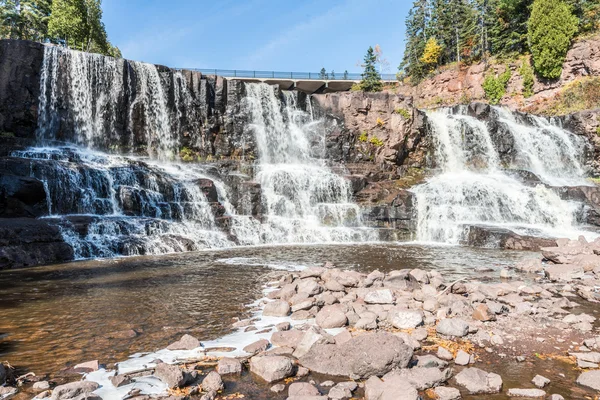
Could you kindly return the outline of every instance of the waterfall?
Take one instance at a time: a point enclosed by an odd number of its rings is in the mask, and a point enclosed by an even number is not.
[[[565,184],[578,185],[585,184],[583,167],[580,160],[585,144],[583,140],[541,118],[533,118],[529,121],[522,121],[505,109],[493,108],[498,124],[503,124],[514,143],[514,153],[511,160],[502,157],[487,124],[468,115],[465,106],[454,112],[448,109],[427,113],[435,149],[436,161],[441,173],[414,189],[417,201],[417,236],[420,241],[460,244],[469,225],[483,225],[507,228],[517,233],[551,237],[576,237],[581,233],[576,226],[577,214],[581,209],[581,205],[563,200],[548,186]],[[511,169],[527,170],[538,176],[542,181],[533,186],[525,184],[512,173]]]
[[[377,231],[363,227],[359,208],[351,199],[351,189],[348,181],[336,174],[325,164],[325,131],[322,121],[315,121],[310,113],[302,109],[298,101],[298,92],[282,91],[280,99],[278,88],[264,84],[246,84],[247,94],[245,106],[251,118],[251,127],[256,141],[259,159],[254,178],[261,186],[264,215],[263,223],[245,218],[234,218],[232,230],[243,244],[275,243],[302,243],[349,242],[377,240]]]

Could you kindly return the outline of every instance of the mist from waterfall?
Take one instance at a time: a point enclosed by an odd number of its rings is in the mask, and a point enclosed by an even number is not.
[[[514,143],[515,154],[509,164],[502,158],[486,123],[466,114],[468,110],[464,107],[455,112],[449,109],[429,112],[428,117],[435,150],[435,158],[440,173],[414,189],[417,201],[417,237],[419,241],[458,244],[464,239],[470,225],[483,225],[509,229],[519,234],[554,237],[576,237],[583,232],[577,226],[577,214],[582,210],[580,204],[563,200],[548,186],[561,185],[588,185],[584,178],[585,170],[581,160],[585,144],[584,140],[542,118],[532,117],[531,121],[521,121],[509,111],[501,108],[492,108],[499,124],[503,124]],[[523,170],[534,174],[542,181],[532,184],[526,184],[516,176],[517,170]]]

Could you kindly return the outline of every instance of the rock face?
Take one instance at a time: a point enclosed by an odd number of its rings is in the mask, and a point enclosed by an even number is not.
[[[405,344],[403,340],[394,335],[387,333],[373,333],[355,337],[341,345],[331,344],[314,344],[305,356],[300,357],[300,363],[314,372],[335,376],[345,376],[354,379],[366,378],[374,375],[382,376],[394,368],[405,368],[412,357],[413,349]]]

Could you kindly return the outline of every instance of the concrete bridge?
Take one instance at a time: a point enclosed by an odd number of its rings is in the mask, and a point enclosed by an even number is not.
[[[190,69],[199,72],[205,75],[215,75],[247,82],[262,82],[273,85],[278,85],[283,90],[298,90],[309,94],[318,93],[326,93],[348,91],[355,84],[361,81],[362,77],[361,73],[323,73],[295,72],[256,71],[234,70],[204,69]],[[397,82],[397,77],[393,74],[381,74],[383,83],[393,83]]]

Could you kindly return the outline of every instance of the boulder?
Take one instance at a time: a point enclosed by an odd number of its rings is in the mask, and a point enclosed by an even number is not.
[[[65,400],[79,398],[85,399],[88,396],[81,396],[84,395],[90,395],[91,393],[99,388],[99,386],[97,383],[88,381],[80,381],[76,382],[72,382],[64,385],[57,386],[52,393],[51,400]]]
[[[435,397],[436,395],[437,400],[459,400],[461,399],[461,395],[459,390],[455,388],[449,387],[445,387],[439,386],[434,389]]]
[[[116,375],[109,378],[109,379],[113,386],[117,388],[130,384],[132,382],[131,378],[127,375]]]
[[[220,360],[217,365],[216,370],[220,375],[235,374],[240,374],[242,371],[242,364],[238,359],[234,358],[229,358],[225,357]]]
[[[335,304],[333,305],[325,306],[317,313],[316,320],[317,325],[325,329],[343,327],[348,323],[348,319],[341,305]]]
[[[335,376],[345,376],[354,379],[366,378],[374,375],[381,376],[395,368],[406,368],[413,354],[413,349],[397,336],[386,332],[378,332],[358,336],[340,345],[322,343],[316,343],[304,356],[300,357],[300,364],[314,372]]]
[[[437,368],[428,368],[414,367],[409,369],[395,370],[384,376],[384,381],[389,379],[393,376],[398,376],[408,381],[413,386],[419,390],[424,390],[438,386],[448,380],[452,375],[452,369],[447,369],[442,371]]]
[[[196,338],[188,334],[184,334],[181,339],[171,344],[166,348],[169,350],[192,350],[202,346],[201,345],[200,341]]]
[[[536,375],[532,380],[532,383],[539,388],[543,388],[544,387],[551,382],[550,379],[544,377],[540,375]]]
[[[263,316],[267,316],[282,317],[288,316],[290,312],[290,306],[288,302],[283,300],[275,300],[277,301],[270,302],[266,304],[263,310]]]
[[[488,394],[499,393],[502,387],[502,378],[498,375],[494,373],[489,373],[477,368],[466,368],[456,375],[456,381],[459,385],[464,387],[470,394]]]
[[[395,328],[400,329],[413,329],[419,326],[423,323],[423,317],[422,312],[415,310],[410,310],[399,308],[394,308],[388,312],[387,319]]]
[[[266,355],[264,356],[255,356],[250,359],[250,371],[258,376],[267,382],[274,382],[292,376],[294,371],[294,364],[290,358],[283,356],[276,356]]]
[[[275,332],[271,337],[271,343],[276,346],[296,348],[298,344],[302,339],[305,333],[305,332],[295,329],[291,329],[293,330]]]
[[[326,341],[326,337],[322,331],[317,327],[310,327],[304,334],[302,338],[296,347],[293,354],[297,358],[301,357],[307,353],[312,347],[315,343],[319,342]]]
[[[293,396],[321,396],[321,394],[317,388],[313,385],[309,383],[305,382],[294,382],[289,386],[288,391],[288,396],[292,397]]]
[[[154,375],[159,379],[165,383],[168,387],[172,389],[181,387],[185,385],[187,379],[182,370],[178,366],[172,365],[165,363],[159,363],[155,368]]]
[[[34,383],[32,388],[36,391],[43,391],[48,390],[50,389],[50,385],[48,381],[40,381]]]
[[[469,364],[470,362],[471,356],[466,352],[462,350],[459,350],[455,358],[455,364],[464,366]]]
[[[265,339],[261,339],[244,347],[243,350],[244,351],[250,354],[256,354],[260,352],[266,351],[270,346],[270,342]]]
[[[480,304],[480,305],[476,307],[472,315],[473,319],[485,322],[488,321],[492,321],[496,320],[496,316],[495,313],[491,312],[487,305],[483,304]]]
[[[581,385],[595,390],[600,392],[600,370],[595,370],[591,371],[583,372],[577,379],[577,383]]]
[[[352,382],[340,382],[330,389],[328,396],[331,400],[344,400],[352,398],[352,393],[358,386],[356,382],[350,381]]]
[[[365,382],[365,400],[416,400],[420,399],[417,389],[408,381],[400,377],[396,376],[384,381],[374,375]]]
[[[373,290],[368,292],[364,297],[365,303],[370,304],[390,304],[394,303],[395,299],[393,292],[389,289],[380,289],[378,290]]]
[[[90,361],[78,364],[73,367],[74,370],[78,372],[82,372],[86,373],[96,371],[99,369],[99,364],[98,360],[92,360],[94,361]]]
[[[469,324],[462,319],[454,318],[447,318],[441,320],[438,324],[435,331],[439,334],[447,336],[462,337],[467,335],[469,331]]]
[[[222,379],[219,373],[215,371],[211,371],[202,381],[202,387],[203,391],[211,392],[212,391],[218,392],[224,389],[224,384]]]

